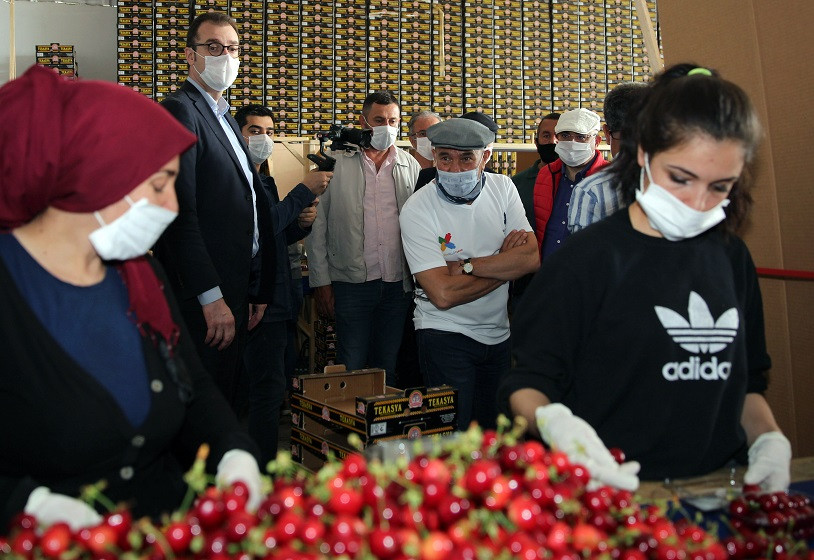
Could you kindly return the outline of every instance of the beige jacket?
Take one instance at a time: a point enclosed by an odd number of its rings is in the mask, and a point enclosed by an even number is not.
[[[330,152],[336,161],[333,177],[326,192],[320,198],[317,216],[310,235],[306,241],[309,275],[309,283],[312,288],[327,285],[334,281],[357,283],[365,282],[367,276],[364,258],[364,230],[363,209],[365,189],[365,182],[360,153]],[[416,160],[403,149],[396,148],[396,160],[393,171],[396,187],[396,197],[399,211],[414,189],[420,167]],[[411,277],[406,261],[403,257],[403,279],[405,291],[412,290]]]

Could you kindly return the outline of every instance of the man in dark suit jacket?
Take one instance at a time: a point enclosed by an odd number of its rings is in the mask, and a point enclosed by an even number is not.
[[[222,95],[237,76],[240,50],[237,29],[233,20],[224,13],[208,12],[197,17],[190,26],[185,52],[190,74],[181,89],[162,103],[183,125],[198,136],[198,142],[182,155],[176,187],[180,214],[156,245],[156,254],[166,269],[199,354],[233,408],[241,408],[236,400],[246,335],[262,318],[274,278],[274,247],[269,206],[257,172],[251,163],[239,130]]]

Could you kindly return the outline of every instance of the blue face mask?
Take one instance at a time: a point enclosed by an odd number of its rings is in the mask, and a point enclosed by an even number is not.
[[[476,168],[468,171],[458,172],[449,172],[438,169],[436,182],[437,188],[442,196],[451,202],[457,204],[465,204],[475,200],[482,190],[483,179],[480,175],[480,170],[478,166]]]

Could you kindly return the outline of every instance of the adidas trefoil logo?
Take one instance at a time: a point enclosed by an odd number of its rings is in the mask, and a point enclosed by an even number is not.
[[[712,316],[706,303],[700,295],[694,291],[690,292],[688,308],[688,320],[678,313],[665,307],[655,306],[655,311],[661,323],[671,338],[684,349],[694,354],[714,354],[726,348],[734,339],[737,334],[739,323],[739,317],[736,307],[725,311],[716,321]],[[732,366],[730,362],[719,362],[716,356],[705,362],[701,362],[701,356],[692,356],[687,362],[667,362],[661,372],[667,381],[686,380],[727,380]]]

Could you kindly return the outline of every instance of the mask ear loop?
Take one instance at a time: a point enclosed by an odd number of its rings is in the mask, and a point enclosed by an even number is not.
[[[94,211],[94,216],[97,220],[98,223],[103,227],[107,225],[103,219],[102,219],[100,214],[99,211]],[[130,207],[134,206],[134,203],[129,195],[129,194],[124,196],[124,200],[128,203]]]
[[[645,152],[644,160],[645,164],[644,168],[648,178],[649,182],[653,182],[652,174],[651,171],[649,163],[649,154]]]

